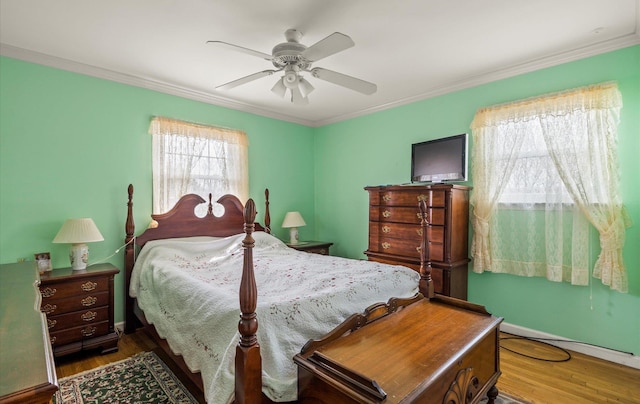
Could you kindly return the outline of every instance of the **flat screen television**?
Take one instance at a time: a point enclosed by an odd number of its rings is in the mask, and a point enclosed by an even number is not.
[[[453,136],[416,143],[412,145],[411,182],[415,183],[436,182],[447,182],[466,181],[467,177],[467,133]]]

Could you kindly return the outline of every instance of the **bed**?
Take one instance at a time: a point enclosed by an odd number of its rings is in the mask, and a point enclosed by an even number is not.
[[[392,298],[408,299],[421,297],[419,290],[430,295],[428,258],[423,259],[425,269],[418,273],[405,267],[305,253],[290,248],[270,234],[269,191],[265,191],[264,224],[255,223],[256,207],[251,198],[244,206],[235,196],[225,195],[216,202],[224,208],[224,215],[215,216],[210,195],[206,215],[198,218],[194,213],[196,206],[208,202],[196,195],[185,195],[168,213],[151,215],[156,225],[136,236],[133,218],[133,186],[129,184],[126,229],[125,271],[126,277],[125,332],[131,332],[141,325],[148,327],[159,343],[202,390],[209,403],[239,402],[244,403],[296,401],[297,368],[293,359],[307,341],[321,338],[355,313],[361,313],[365,308]]]

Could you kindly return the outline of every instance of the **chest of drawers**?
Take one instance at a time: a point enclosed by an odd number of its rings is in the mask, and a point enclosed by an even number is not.
[[[467,298],[468,241],[469,187],[450,184],[382,186],[365,188],[369,194],[369,246],[365,252],[369,260],[410,267],[418,271],[420,266],[420,248],[422,237],[418,204],[422,199],[426,202],[428,222],[427,235],[429,254],[432,265],[432,278],[435,292],[441,294],[463,299]]]
[[[88,267],[85,271],[74,271],[70,268],[55,269],[42,275],[40,281],[40,292],[42,296],[41,310],[46,314],[51,344],[56,357],[84,350],[102,348],[102,354],[118,350],[118,336],[114,327],[114,276],[120,271],[111,264],[99,264]]]

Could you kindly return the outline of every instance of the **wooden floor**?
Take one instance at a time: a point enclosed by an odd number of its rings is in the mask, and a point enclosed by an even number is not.
[[[498,383],[499,390],[535,403],[563,404],[612,403],[640,404],[640,370],[615,364],[571,351],[571,359],[566,362],[547,362],[533,359],[513,353],[505,349],[500,349],[502,374]],[[64,377],[126,358],[138,352],[153,350],[157,346],[141,331],[132,334],[124,335],[119,342],[119,352],[103,355],[90,354],[76,355],[58,359],[56,369],[58,378]],[[560,360],[566,357],[564,353],[555,348],[525,340],[502,339],[501,346],[526,355],[553,360]]]

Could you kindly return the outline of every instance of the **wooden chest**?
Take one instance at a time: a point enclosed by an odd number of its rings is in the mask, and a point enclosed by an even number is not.
[[[489,393],[493,396],[498,395],[495,385],[500,374],[499,361],[499,326],[502,319],[491,316],[479,306],[471,305],[465,308],[460,300],[441,297],[430,300],[425,299],[337,338],[327,337],[328,342],[318,344],[296,356],[294,360],[298,366],[298,394],[300,403],[476,403]],[[458,301],[452,306],[447,299]],[[474,306],[479,309],[469,309]]]
[[[47,315],[47,322],[50,339],[56,357],[83,350],[97,348],[102,348],[103,353],[117,350],[118,336],[114,328],[114,276],[120,271],[111,264],[99,264],[88,267],[85,271],[74,271],[70,268],[55,269],[41,276],[40,291],[42,297],[41,310]]]
[[[418,204],[423,199],[427,205],[428,226],[427,233],[430,259],[432,264],[432,277],[435,292],[462,299],[467,299],[468,239],[469,197],[470,187],[448,184],[431,185],[383,186],[365,188],[369,193],[369,245],[365,253],[370,260],[386,263],[411,267],[417,271],[420,266],[420,248],[422,237]]]

